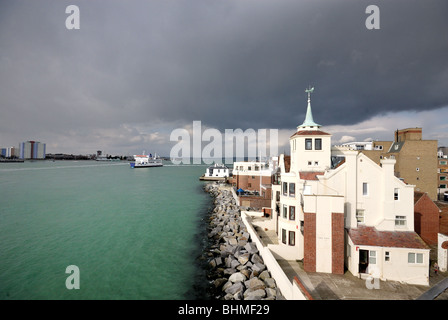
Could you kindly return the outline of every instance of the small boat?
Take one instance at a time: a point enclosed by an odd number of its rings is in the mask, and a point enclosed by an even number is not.
[[[151,155],[153,154],[147,155],[142,154],[144,155],[134,155],[134,162],[131,162],[130,165],[131,168],[136,168],[155,167],[159,167],[163,166],[163,164],[162,159],[158,158],[157,155],[153,156]]]

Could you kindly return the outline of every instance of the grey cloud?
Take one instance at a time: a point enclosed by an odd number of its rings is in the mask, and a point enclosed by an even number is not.
[[[374,2],[345,0],[333,1],[289,0],[271,1],[201,0],[179,1],[39,1],[0,2],[0,101],[1,107],[0,132],[14,133],[19,141],[45,131],[48,136],[70,131],[85,136],[97,129],[113,129],[129,123],[154,124],[190,123],[200,119],[205,125],[222,130],[226,128],[293,128],[302,122],[306,105],[305,86],[312,85],[316,87],[312,102],[316,121],[324,125],[350,125],[390,111],[421,110],[436,109],[448,105],[447,21],[448,3],[442,0],[399,0],[376,3],[381,11],[381,30],[365,29],[365,8]],[[81,30],[69,30],[65,28],[65,7],[70,4],[79,5],[81,13]]]

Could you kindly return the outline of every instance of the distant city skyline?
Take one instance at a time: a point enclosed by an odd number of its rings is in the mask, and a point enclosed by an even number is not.
[[[99,149],[104,153],[127,156],[145,151],[167,156],[176,142],[170,140],[170,133],[177,128],[191,129],[193,121],[201,121],[204,129],[278,129],[279,153],[289,149],[289,138],[304,119],[306,110],[307,88],[314,87],[312,102],[314,120],[330,133],[334,144],[353,141],[392,140],[394,130],[412,127],[423,127],[423,139],[439,141],[439,146],[448,146],[448,82],[447,1],[398,0],[376,4],[380,11],[380,30],[366,28],[368,1],[254,0],[126,1],[28,1],[0,1],[0,147],[18,147],[20,142],[31,140],[46,142],[46,153],[94,154]],[[67,29],[66,20],[70,17],[66,10],[69,5],[79,6],[80,29]]]

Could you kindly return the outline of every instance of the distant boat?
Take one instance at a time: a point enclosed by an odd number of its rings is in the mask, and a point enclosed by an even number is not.
[[[152,154],[148,155],[134,155],[134,162],[131,162],[130,165],[131,168],[136,168],[155,167],[159,167],[163,166],[163,164],[162,159],[158,158],[157,155],[152,156]]]

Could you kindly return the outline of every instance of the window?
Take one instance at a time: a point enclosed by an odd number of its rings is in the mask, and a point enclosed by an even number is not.
[[[304,229],[304,221],[300,221],[300,230],[303,235]]]
[[[322,139],[320,138],[316,138],[315,141],[315,150],[322,150]]]
[[[312,139],[310,138],[306,138],[305,141],[305,150],[312,150]]]
[[[376,264],[376,251],[370,250],[369,253],[369,264]]]
[[[399,188],[394,188],[394,200],[399,200]]]
[[[318,166],[318,161],[315,161],[314,164],[316,166]]]
[[[390,261],[390,253],[391,252],[387,251],[385,253],[385,260],[386,262]]]
[[[416,168],[417,173],[420,169],[418,168]]]
[[[283,195],[285,195],[286,197],[288,190],[288,184],[287,182],[283,182]]]
[[[287,213],[288,209],[287,205],[283,205],[283,218],[287,219],[285,218],[287,218]]]
[[[439,180],[441,181],[445,181],[446,179],[446,177],[444,176],[440,176]]]
[[[311,166],[312,165],[312,161],[308,161],[308,165]]]
[[[363,185],[363,196],[367,196],[368,194],[368,183],[364,182]]]
[[[289,196],[294,197],[295,197],[295,183],[290,183],[289,186]]]
[[[365,218],[364,215],[364,209],[358,209],[356,212],[356,219],[358,224],[364,224],[365,220],[363,219]]]
[[[289,220],[295,220],[295,206],[290,206],[289,209]]]
[[[383,150],[383,146],[381,145],[376,145],[375,148],[375,150]]]
[[[293,231],[289,231],[289,235],[287,236],[289,236],[288,243],[290,246],[295,246],[295,232]]]
[[[442,165],[446,165],[447,163],[447,161],[442,160],[441,159],[439,163]]]
[[[408,253],[408,263],[418,264],[422,264],[423,262],[423,254],[421,253]]]
[[[282,229],[282,243],[286,244],[286,230],[284,229]]]
[[[403,227],[406,226],[406,216],[395,216],[395,226],[399,227]]]
[[[439,188],[447,188],[447,185],[445,184],[441,184],[440,183]]]

